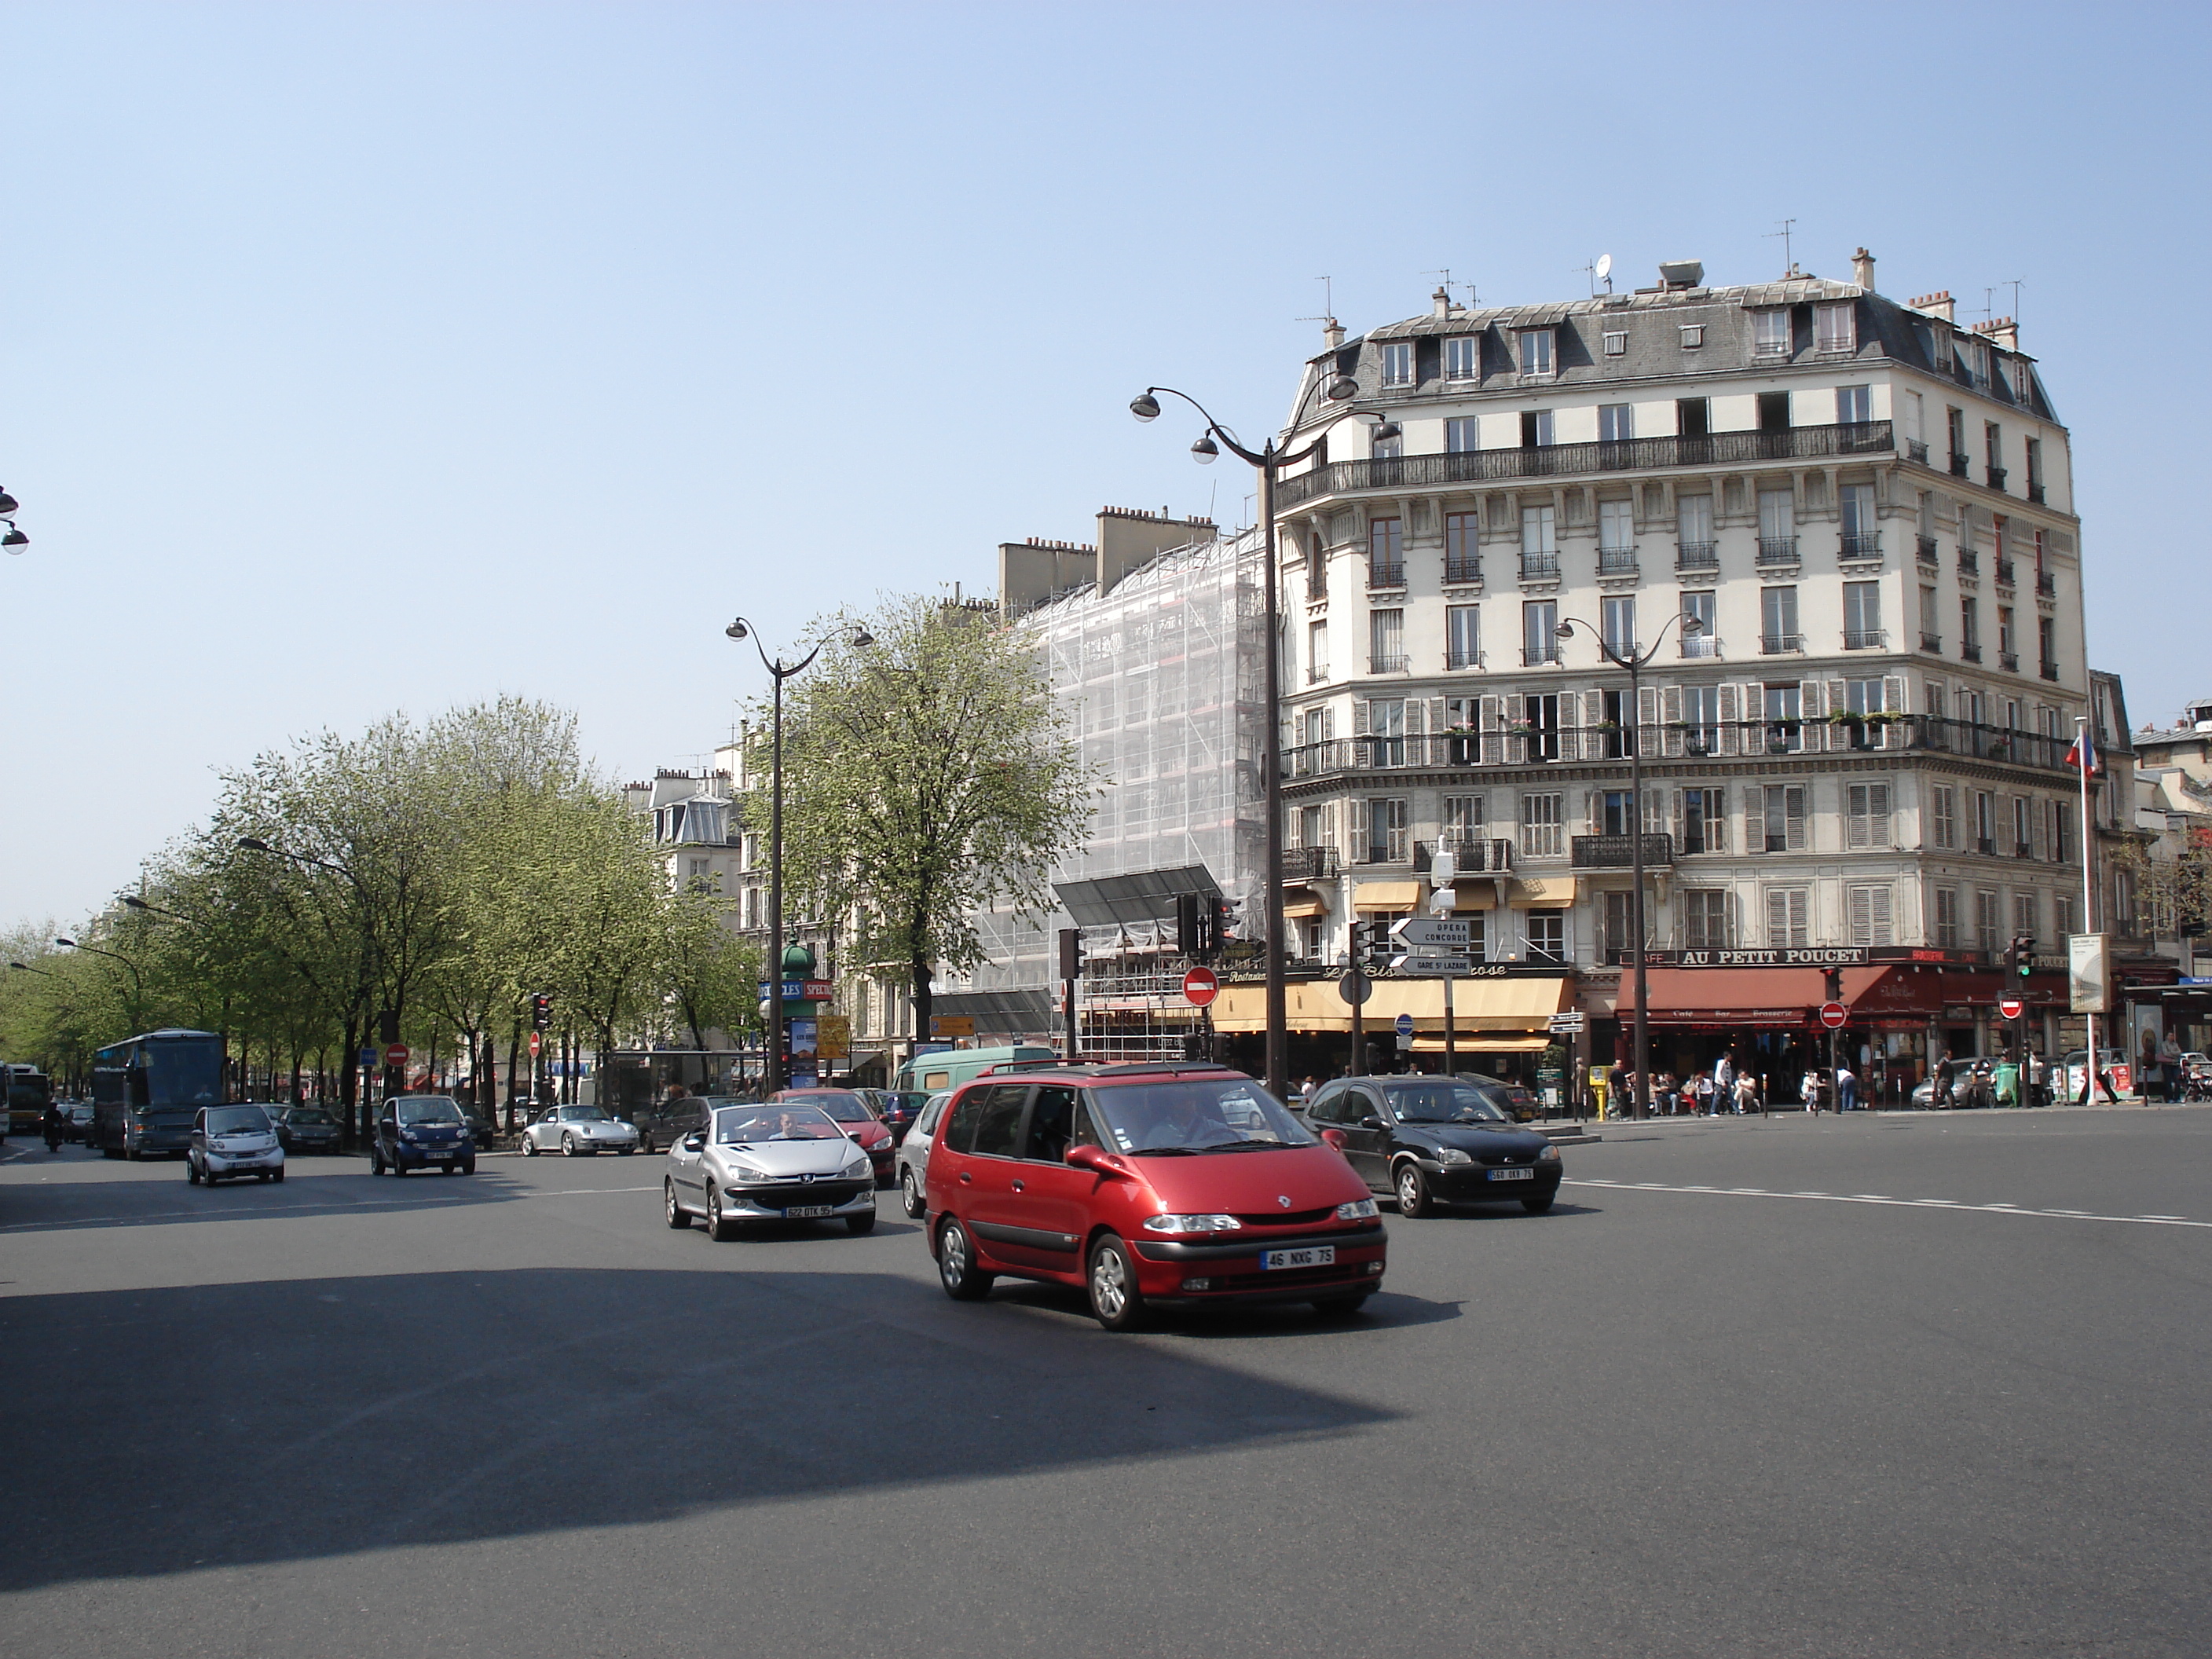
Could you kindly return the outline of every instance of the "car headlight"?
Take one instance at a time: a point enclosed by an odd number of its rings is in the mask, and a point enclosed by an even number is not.
[[[1538,1155],[1538,1161],[1555,1163],[1560,1161],[1561,1154],[1557,1146],[1547,1144]]]
[[[1336,1218],[1342,1221],[1354,1221],[1376,1218],[1378,1213],[1377,1205],[1372,1198],[1346,1202],[1337,1206],[1335,1212]]]
[[[855,1177],[867,1175],[871,1167],[870,1161],[865,1155],[848,1162],[842,1173],[846,1177]]]
[[[1466,1164],[1473,1162],[1472,1155],[1466,1150],[1455,1147],[1447,1146],[1440,1149],[1437,1154],[1437,1162],[1443,1164]]]
[[[1146,1218],[1142,1224],[1146,1230],[1167,1234],[1186,1234],[1222,1232],[1241,1230],[1243,1224],[1233,1215],[1219,1213],[1205,1214],[1159,1214]]]
[[[728,1180],[733,1182],[742,1184],[767,1184],[771,1178],[763,1172],[751,1167],[740,1164],[732,1164]]]
[[[411,1129],[403,1128],[398,1131],[398,1139],[411,1144],[417,1143],[420,1138],[417,1133]]]

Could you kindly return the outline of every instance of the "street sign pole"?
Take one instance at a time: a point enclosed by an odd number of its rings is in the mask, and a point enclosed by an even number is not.
[[[1454,1000],[1454,975],[1448,969],[1443,975],[1444,1035],[1444,1076],[1455,1076],[1455,1030]]]

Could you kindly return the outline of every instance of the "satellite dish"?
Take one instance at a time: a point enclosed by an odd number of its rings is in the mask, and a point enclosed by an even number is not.
[[[1609,253],[1601,254],[1595,265],[1595,275],[1598,280],[1603,281],[1608,278],[1613,264],[1613,257]]]

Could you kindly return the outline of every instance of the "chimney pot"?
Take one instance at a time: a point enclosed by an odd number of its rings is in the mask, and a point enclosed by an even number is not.
[[[1442,319],[1446,318],[1450,314],[1451,306],[1447,290],[1441,284],[1432,293],[1432,301],[1435,318]]]
[[[1875,292],[1875,257],[1863,245],[1856,250],[1853,258],[1854,281],[1860,288],[1869,293]]]
[[[1323,334],[1326,346],[1332,349],[1340,348],[1344,343],[1346,331],[1335,318],[1330,317],[1324,320]]]

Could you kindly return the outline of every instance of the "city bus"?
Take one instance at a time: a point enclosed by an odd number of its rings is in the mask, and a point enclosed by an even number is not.
[[[216,1033],[166,1028],[97,1050],[93,1066],[94,1119],[88,1142],[107,1156],[138,1159],[150,1153],[183,1154],[198,1109],[225,1099],[226,1053],[224,1039]]]
[[[3,1133],[35,1134],[39,1132],[51,1097],[51,1081],[35,1065],[19,1063],[4,1066],[7,1121]]]

